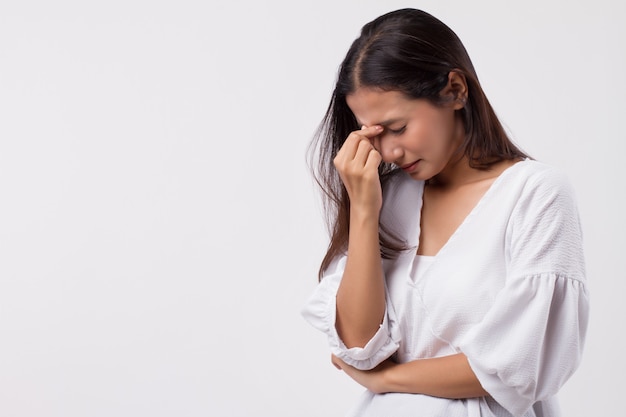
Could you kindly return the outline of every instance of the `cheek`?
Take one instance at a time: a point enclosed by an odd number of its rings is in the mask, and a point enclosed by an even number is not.
[[[430,136],[437,141],[440,146],[445,146],[454,140],[455,124],[454,112],[441,112],[429,120]]]
[[[411,133],[414,144],[420,147],[430,148],[438,146],[442,141],[445,136],[445,132],[444,129],[445,125],[435,118],[431,118],[427,119],[422,119],[416,124]]]
[[[423,112],[413,120],[409,128],[407,128],[407,133],[410,137],[411,147],[420,150],[432,149],[433,150],[447,148],[454,139],[455,131],[455,117],[454,112],[447,109],[434,108],[427,111]]]

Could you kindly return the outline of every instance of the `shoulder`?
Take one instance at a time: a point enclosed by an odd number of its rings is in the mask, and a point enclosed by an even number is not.
[[[511,214],[509,226],[513,236],[524,236],[528,238],[531,234],[536,239],[542,240],[556,235],[580,238],[580,220],[576,200],[572,186],[567,176],[563,171],[542,162],[526,160],[522,162],[517,172],[508,179],[513,184],[505,184],[509,190],[516,190],[513,195],[513,208]]]
[[[553,166],[541,161],[529,159],[518,162],[508,169],[515,172],[511,177],[516,179],[525,181],[531,184],[539,184],[547,182],[552,183],[558,183],[563,181],[566,177],[564,172]]]
[[[512,172],[504,172],[508,175],[503,175],[503,181],[507,187],[511,187],[518,190],[520,200],[529,199],[537,201],[546,200],[551,200],[556,198],[570,200],[575,200],[574,192],[569,178],[565,172],[553,166],[543,162],[528,159],[520,162],[508,169]]]
[[[507,228],[508,253],[511,260],[511,270],[521,277],[538,273],[549,272],[583,281],[585,274],[581,224],[573,190],[567,176],[560,170],[542,162],[532,161],[523,161],[516,172],[508,180],[518,183],[515,199]]]

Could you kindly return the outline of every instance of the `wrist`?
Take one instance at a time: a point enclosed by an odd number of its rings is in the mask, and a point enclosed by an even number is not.
[[[400,385],[396,379],[397,373],[393,371],[395,371],[398,365],[390,360],[388,360],[382,364],[377,381],[377,385],[375,388],[378,394],[379,393],[403,392]]]
[[[381,211],[367,207],[350,206],[350,223],[354,225],[358,225],[375,224],[377,229],[378,227],[380,212]]]
[[[392,362],[385,368],[381,378],[381,387],[384,391],[382,392],[409,393],[416,393],[407,389],[402,380],[402,365]],[[416,375],[412,375],[412,378],[416,378]]]

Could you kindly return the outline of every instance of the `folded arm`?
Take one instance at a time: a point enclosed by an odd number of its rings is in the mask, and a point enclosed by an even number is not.
[[[461,353],[443,357],[417,360],[401,364],[397,364],[390,360],[385,361],[375,368],[368,371],[359,370],[347,364],[336,357],[332,356],[332,361],[335,366],[342,370],[357,382],[376,394],[394,392],[420,394],[453,399],[479,397],[489,395],[481,385],[471,368],[465,355]]]

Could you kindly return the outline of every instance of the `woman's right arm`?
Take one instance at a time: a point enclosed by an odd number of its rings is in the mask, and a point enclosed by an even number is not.
[[[378,171],[378,167],[382,159],[380,155],[372,145],[371,140],[382,132],[382,126],[372,126],[350,134],[334,160],[335,166],[346,188],[350,201],[350,227],[346,265],[336,297],[336,330],[347,348],[364,347],[377,331],[383,321],[386,308],[385,301],[385,287],[381,261],[379,241],[379,218],[382,205],[382,193]]]

